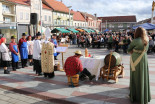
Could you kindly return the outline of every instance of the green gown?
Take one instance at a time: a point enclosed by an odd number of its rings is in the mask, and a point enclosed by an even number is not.
[[[130,68],[130,92],[129,97],[130,95],[130,100],[133,102],[139,102],[141,104],[148,104],[146,103],[150,102],[151,98],[150,90],[149,75],[148,61],[147,57],[147,53],[145,53],[138,65],[135,67],[136,71],[131,71],[131,65]],[[134,49],[143,51],[144,49],[144,45],[141,38],[136,38],[138,39],[134,39],[129,46],[128,51],[129,52],[130,52]],[[132,56],[133,62],[139,57],[141,53],[137,53],[133,52],[131,56]],[[148,51],[148,47],[147,45],[147,49]]]

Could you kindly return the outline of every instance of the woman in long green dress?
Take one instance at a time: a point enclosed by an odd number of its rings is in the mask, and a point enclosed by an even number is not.
[[[147,57],[148,43],[149,45],[148,41],[149,41],[146,30],[144,28],[140,27],[139,26],[136,30],[134,37],[135,38],[131,43],[128,49],[128,51],[131,55],[130,64],[130,70],[131,68],[130,75],[130,92],[129,97],[130,95],[130,100],[133,102],[137,102],[141,104],[148,104],[149,101],[150,103],[151,97],[150,91],[149,74],[148,61]]]

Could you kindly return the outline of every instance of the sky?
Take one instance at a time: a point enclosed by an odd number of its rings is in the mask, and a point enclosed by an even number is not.
[[[64,4],[67,6],[72,6],[71,10],[72,9],[76,11],[81,11],[86,12],[92,14],[98,13],[97,14],[98,17],[107,16],[119,16],[132,15],[136,15],[137,21],[139,21],[147,18],[151,18],[152,12],[152,4],[153,0],[62,0]],[[57,0],[60,1],[62,1],[61,0]]]

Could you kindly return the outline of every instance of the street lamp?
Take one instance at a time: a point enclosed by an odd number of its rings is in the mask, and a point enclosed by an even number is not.
[[[86,12],[84,12],[85,14],[85,28],[86,26]]]
[[[70,8],[73,6],[69,6],[67,7],[69,10],[69,28],[70,26],[70,10],[71,12]]]
[[[101,18],[101,31],[103,34],[103,18]]]
[[[40,0],[40,31],[42,35],[42,0]]]
[[[107,28],[107,19],[106,21],[106,30]]]

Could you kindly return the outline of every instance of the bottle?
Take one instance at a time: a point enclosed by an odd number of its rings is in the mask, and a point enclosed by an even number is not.
[[[89,49],[85,48],[85,57],[88,57],[88,50]]]

